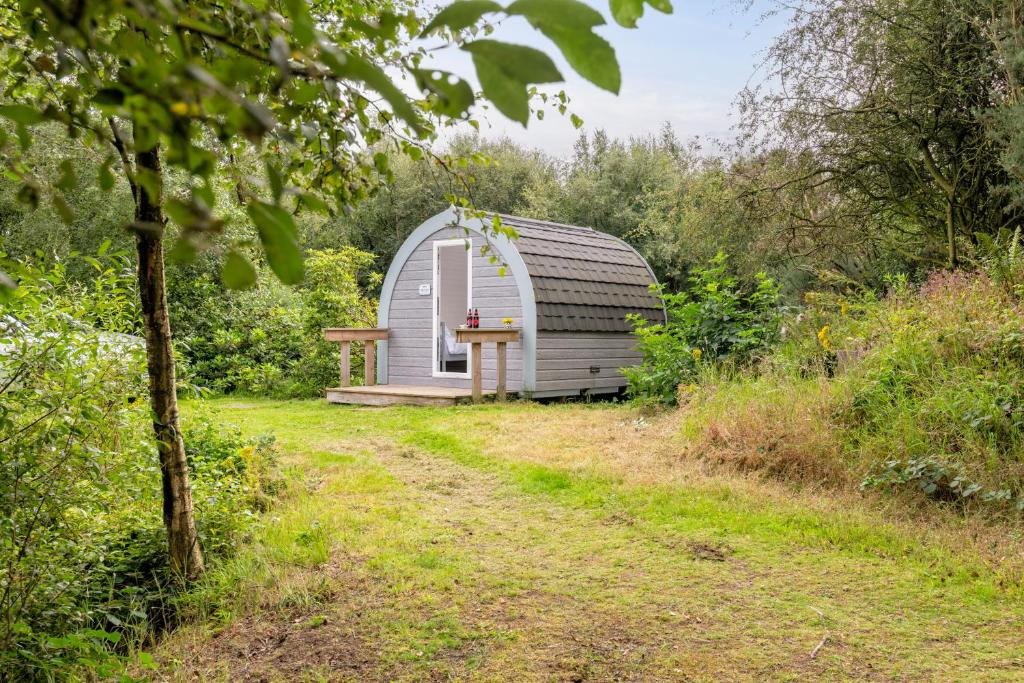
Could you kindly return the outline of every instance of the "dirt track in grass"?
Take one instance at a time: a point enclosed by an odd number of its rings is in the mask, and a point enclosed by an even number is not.
[[[176,633],[159,651],[166,677],[179,680],[534,680],[538,681],[893,680],[1019,680],[1024,678],[1020,593],[1000,587],[997,571],[977,557],[913,537],[912,528],[888,527],[879,514],[754,480],[707,473],[694,464],[674,461],[671,421],[639,421],[629,408],[572,406],[364,411],[307,403],[222,404],[223,417],[253,432],[276,431],[288,459],[316,482],[309,491],[282,504],[232,566],[219,569],[218,580],[236,590],[212,616]]]

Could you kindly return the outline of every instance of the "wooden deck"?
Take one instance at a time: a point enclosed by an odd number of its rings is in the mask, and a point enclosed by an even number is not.
[[[326,390],[326,398],[330,403],[380,406],[397,405],[452,406],[458,403],[469,403],[472,399],[472,389],[408,385],[376,385],[374,386],[353,386],[330,388]],[[486,396],[494,395],[494,391],[482,392]]]

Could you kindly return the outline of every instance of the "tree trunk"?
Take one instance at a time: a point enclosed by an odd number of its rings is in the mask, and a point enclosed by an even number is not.
[[[928,141],[923,138],[919,144],[925,167],[945,196],[945,236],[947,255],[947,267],[954,270],[958,265],[958,257],[956,241],[957,231],[954,219],[954,207],[957,197],[957,186],[943,174],[931,153]]]
[[[158,148],[149,151],[135,153],[135,168],[137,173],[146,174],[147,182],[139,183],[136,195],[136,240],[138,256],[138,280],[146,339],[147,366],[154,431],[157,442],[162,478],[164,522],[168,532],[170,564],[173,573],[183,579],[195,579],[204,569],[194,520],[188,469],[184,445],[179,429],[179,415],[176,392],[175,367],[166,293],[162,236],[166,222],[162,209],[162,174]]]
[[[946,210],[946,225],[947,259],[947,267],[954,270],[958,265],[958,258],[956,240],[956,230],[954,220],[954,209],[952,204],[952,200],[948,200]]]

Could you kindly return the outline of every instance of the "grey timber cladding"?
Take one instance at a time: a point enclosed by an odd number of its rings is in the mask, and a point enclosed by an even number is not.
[[[648,289],[655,279],[643,258],[631,247],[615,237],[591,229],[505,215],[500,215],[502,223],[515,229],[520,237],[512,242],[523,259],[530,276],[536,302],[537,331],[593,332],[631,332],[631,327],[625,317],[634,312],[656,323],[665,320],[661,302]]]
[[[590,333],[538,331],[535,392],[539,395],[553,395],[586,390],[597,393],[606,390],[615,390],[628,384],[620,368],[638,365],[641,361],[641,355],[635,348],[636,339],[631,335],[620,333]]]
[[[424,385],[471,388],[471,378],[434,377],[432,371],[432,313],[433,297],[420,295],[418,289],[421,284],[433,283],[433,241],[438,240],[468,238],[463,228],[445,228],[430,235],[418,244],[402,266],[391,297],[388,315],[389,340],[387,346],[387,383],[395,384]],[[480,310],[482,327],[500,327],[502,318],[509,317],[521,323],[523,313],[516,282],[512,275],[499,275],[499,264],[492,264],[488,256],[480,253],[486,240],[475,231],[468,236],[472,241],[472,302]],[[522,343],[509,344],[507,352],[507,382],[510,391],[522,391],[523,360]],[[495,345],[486,343],[483,347],[482,370],[482,384],[485,391],[496,387],[497,365]]]

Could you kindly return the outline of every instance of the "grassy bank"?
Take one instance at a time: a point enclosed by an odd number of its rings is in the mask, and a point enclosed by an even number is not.
[[[680,393],[689,452],[708,460],[787,479],[850,488],[874,489],[920,498],[917,503],[957,509],[965,513],[1018,522],[1024,509],[1024,309],[1014,283],[979,274],[936,272],[919,289],[897,282],[883,301],[868,294],[846,297],[811,295],[800,317],[792,322],[785,342],[755,367],[742,373],[712,372]]]

